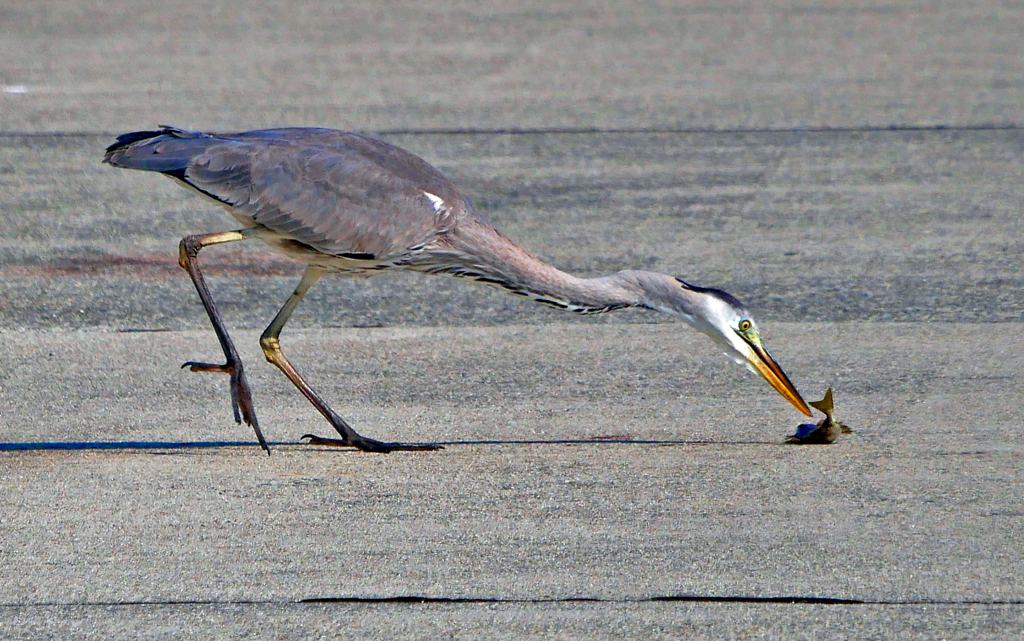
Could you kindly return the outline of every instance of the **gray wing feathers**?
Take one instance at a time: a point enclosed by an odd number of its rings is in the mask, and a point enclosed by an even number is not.
[[[231,206],[233,215],[242,215],[283,235],[330,254],[365,253],[384,259],[429,242],[451,225],[464,208],[462,196],[438,171],[419,158],[390,145],[354,134],[329,130],[287,129],[212,135],[169,129],[125,135],[109,148],[104,161],[116,166],[160,172],[173,176],[205,194]],[[437,209],[424,192],[443,198],[447,208]]]
[[[208,144],[194,156],[178,177],[189,185],[225,203],[236,207],[243,206],[252,199],[251,155],[243,149],[237,149],[225,144],[215,145]]]
[[[384,258],[430,241],[442,230],[437,214],[421,189],[411,182],[382,169],[358,154],[322,149],[295,149],[273,148],[260,151],[251,168],[252,191],[249,202],[236,207],[259,223],[326,253],[364,253]]]

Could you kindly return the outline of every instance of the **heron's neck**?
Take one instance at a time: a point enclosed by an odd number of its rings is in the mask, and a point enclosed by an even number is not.
[[[439,263],[428,271],[449,273],[500,287],[543,304],[580,313],[600,313],[632,306],[646,306],[641,288],[624,272],[600,278],[580,278],[560,270],[534,257],[490,226],[475,221],[462,225],[446,239],[447,249],[436,256],[447,263],[444,267]]]

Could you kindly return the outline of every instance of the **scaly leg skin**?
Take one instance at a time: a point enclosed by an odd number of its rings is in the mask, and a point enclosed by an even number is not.
[[[243,365],[220,317],[198,265],[197,255],[201,247],[249,239],[259,234],[258,228],[185,237],[179,245],[179,263],[189,274],[208,314],[225,356],[226,362],[222,365],[190,361],[183,364],[182,368],[189,367],[192,372],[213,372],[230,374],[230,388],[234,418],[237,423],[244,422],[253,428],[260,445],[269,455],[270,449],[260,429],[252,400],[251,391],[245,375]]]
[[[304,435],[302,439],[308,439],[310,444],[347,447],[353,447],[365,452],[385,453],[395,451],[426,451],[444,449],[439,444],[399,443],[381,442],[361,436],[324,402],[293,367],[281,350],[279,340],[280,333],[301,299],[312,285],[326,272],[321,268],[309,266],[304,274],[299,284],[271,323],[263,333],[260,339],[260,344],[268,361],[280,369],[285,375],[327,420],[342,438],[338,439],[323,438],[310,434]]]

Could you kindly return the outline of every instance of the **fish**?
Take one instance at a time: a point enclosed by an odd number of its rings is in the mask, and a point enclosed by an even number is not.
[[[787,442],[797,444],[830,444],[837,440],[841,434],[848,434],[854,432],[849,427],[833,418],[834,405],[831,386],[829,387],[821,401],[812,402],[808,404],[823,413],[827,416],[816,424],[805,423],[798,426],[796,434],[787,437]]]

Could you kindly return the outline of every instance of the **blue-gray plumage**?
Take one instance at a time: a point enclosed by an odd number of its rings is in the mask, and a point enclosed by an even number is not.
[[[278,335],[306,291],[325,273],[368,274],[399,269],[467,278],[503,288],[543,304],[580,313],[601,313],[627,307],[641,307],[676,315],[716,341],[735,360],[760,374],[802,413],[811,414],[798,392],[765,348],[755,324],[741,302],[724,291],[698,287],[664,274],[630,270],[599,278],[578,278],[538,260],[478,217],[470,204],[447,178],[422,159],[392,145],[353,133],[325,129],[290,128],[221,134],[199,133],[164,126],[161,130],[126,133],[107,149],[103,161],[113,166],[161,173],[223,206],[242,226],[236,231],[185,237],[180,244],[180,264],[190,273],[225,352],[226,364],[186,363],[194,371],[229,372],[236,420],[248,422],[265,448],[241,362],[211,299],[195,257],[203,246],[256,238],[274,249],[309,266],[298,287],[260,338],[264,353],[297,386],[341,435],[341,440],[310,437],[313,442],[347,445],[370,451],[435,448],[429,444],[384,443],[360,436],[313,391],[281,353]]]

